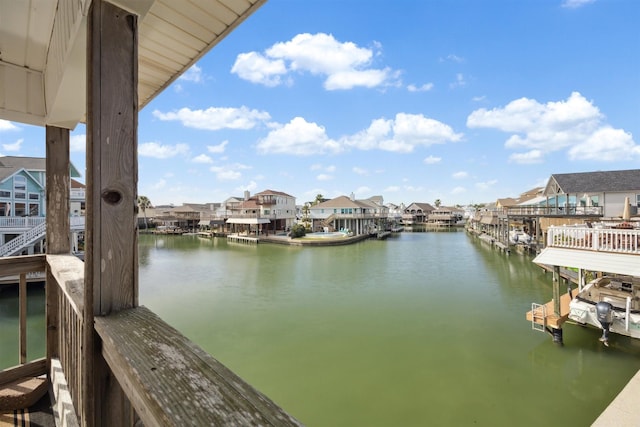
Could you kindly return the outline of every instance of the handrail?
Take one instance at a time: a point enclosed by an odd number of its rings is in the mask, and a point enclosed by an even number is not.
[[[46,222],[37,222],[35,226],[6,243],[0,247],[0,257],[9,256],[14,254],[25,247],[34,243],[44,238],[46,234]],[[79,216],[81,217],[70,217],[70,229],[74,231],[84,230],[85,224],[85,217]]]
[[[0,384],[3,384],[26,375],[39,375],[46,372],[46,364],[42,362],[42,359],[27,363],[27,274],[35,272],[41,272],[45,270],[45,258],[41,255],[34,256],[14,257],[8,257],[0,258],[0,277],[13,277],[17,276],[19,287],[19,315],[18,352],[19,357],[18,361],[18,365],[0,371]]]
[[[45,217],[0,217],[0,228],[26,229],[31,228],[47,221]]]
[[[300,426],[301,424],[265,396],[256,390],[211,356],[163,321],[146,307],[139,307],[121,311],[108,316],[95,318],[95,328],[102,341],[102,355],[145,426],[183,425],[187,419],[189,425],[239,425]]]
[[[28,245],[36,242],[44,237],[46,233],[46,222],[42,222],[31,229],[21,234],[0,247],[0,257],[2,257],[15,254],[18,251]]]
[[[552,226],[548,228],[547,237],[547,247],[552,247],[587,250],[603,252],[609,252],[633,254],[640,255],[640,229],[591,228],[587,227]]]

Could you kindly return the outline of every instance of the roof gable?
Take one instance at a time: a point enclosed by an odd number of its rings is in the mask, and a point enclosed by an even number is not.
[[[544,195],[548,196],[557,194],[609,192],[640,191],[640,169],[634,169],[630,170],[602,171],[578,173],[552,174],[544,191]]]

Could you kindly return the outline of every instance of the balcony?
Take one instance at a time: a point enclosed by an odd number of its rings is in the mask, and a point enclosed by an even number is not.
[[[598,252],[640,255],[640,228],[618,228],[603,226],[596,226],[596,228],[563,226],[561,227],[549,227],[547,235],[547,247],[581,250]]]

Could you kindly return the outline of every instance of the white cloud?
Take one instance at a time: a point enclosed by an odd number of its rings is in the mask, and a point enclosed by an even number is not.
[[[4,144],[2,145],[3,149],[7,151],[8,152],[16,152],[20,150],[21,146],[24,141],[24,139],[18,139],[16,142],[8,144]]]
[[[478,96],[472,97],[472,101],[477,102],[484,101],[486,98],[486,96],[484,95],[480,96]]]
[[[366,169],[358,167],[353,167],[352,170],[355,174],[359,175],[364,176],[368,175],[368,171]]]
[[[290,81],[284,78],[294,72],[305,73],[325,77],[324,86],[327,90],[343,90],[358,87],[376,87],[397,84],[398,73],[388,68],[375,68],[371,66],[374,57],[379,57],[380,44],[375,42],[372,49],[360,47],[351,42],[339,42],[330,34],[319,33],[315,34],[301,33],[286,42],[277,43],[266,50],[264,54],[256,52],[243,53],[238,56],[231,70],[241,78],[265,86],[276,86]]]
[[[534,149],[530,151],[522,153],[515,153],[510,156],[508,161],[521,164],[531,164],[540,163],[544,160],[544,156],[541,150]]]
[[[195,163],[199,163],[208,164],[213,163],[213,161],[211,157],[205,154],[200,154],[192,159],[193,162]]]
[[[486,190],[494,186],[498,181],[494,179],[495,180],[491,180],[483,182],[479,182],[475,184],[477,188],[481,189],[482,190]]]
[[[569,158],[572,160],[587,160],[614,161],[620,161],[631,160],[640,158],[640,146],[635,144],[631,134],[627,133],[620,129],[614,129],[610,127],[603,127],[594,132],[588,139],[583,142],[572,147],[569,151]]]
[[[192,110],[188,108],[183,108],[179,110],[165,113],[156,110],[152,113],[155,117],[163,121],[180,121],[183,126],[191,128],[209,130],[232,129],[240,129],[244,130],[251,129],[259,124],[269,120],[270,116],[267,112],[255,110],[251,110],[244,106],[237,108],[223,108],[211,107],[205,110]]]
[[[456,186],[458,187],[453,188],[451,192],[451,194],[455,194],[454,195],[465,193],[467,191],[466,188],[465,188],[461,186]]]
[[[139,145],[138,150],[138,155],[145,157],[150,157],[160,159],[165,159],[177,156],[178,155],[185,155],[189,153],[189,148],[187,144],[181,143],[174,145],[165,145],[155,142],[148,142]]]
[[[564,0],[561,7],[575,9],[591,3],[593,3],[597,0]]]
[[[455,179],[463,179],[468,177],[468,173],[464,171],[460,171],[452,174],[452,177]]]
[[[440,58],[440,62],[450,62],[461,63],[465,62],[465,59],[457,55],[453,54],[449,54],[444,58]]]
[[[434,85],[433,83],[427,83],[420,86],[415,86],[417,85],[409,84],[406,89],[410,92],[422,92],[429,91],[433,89]]]
[[[282,77],[288,72],[285,62],[281,59],[270,59],[257,52],[240,53],[230,71],[236,74],[241,78],[257,84],[261,84],[270,87],[279,86],[283,81]]]
[[[330,153],[336,153],[341,151],[341,147],[338,143],[327,136],[324,127],[320,126],[315,123],[311,123],[300,117],[296,117],[287,124],[273,130],[263,139],[258,142],[257,147],[259,153],[264,154],[280,154],[301,155],[303,156]]]
[[[398,186],[388,186],[390,187],[386,187],[383,191],[383,193],[396,193],[400,191],[400,187]]]
[[[209,153],[218,154],[224,153],[225,149],[228,144],[228,140],[226,140],[217,145],[209,145],[208,144],[207,149]]]
[[[512,101],[504,107],[490,110],[482,108],[474,111],[467,117],[467,126],[471,128],[493,128],[510,134],[505,143],[506,148],[526,151],[511,156],[512,161],[529,163],[541,161],[545,154],[552,152],[568,149],[569,157],[574,160],[591,159],[594,152],[598,152],[598,158],[603,160],[620,159],[621,154],[616,151],[621,146],[626,147],[625,158],[632,158],[638,155],[638,147],[630,134],[602,123],[604,117],[596,106],[577,92],[573,92],[566,100],[542,104],[533,99],[523,98]]]
[[[0,132],[5,131],[12,131],[17,130],[20,128],[16,126],[11,122],[6,120],[4,120],[0,119]]]
[[[450,88],[454,89],[456,88],[463,87],[467,85],[467,83],[463,74],[461,73],[457,73],[456,76],[456,80],[450,84]]]
[[[432,155],[430,155],[424,159],[423,162],[426,164],[434,164],[438,163],[442,160],[441,157],[436,157]]]
[[[403,153],[413,152],[416,147],[460,141],[463,135],[455,133],[451,127],[439,121],[425,117],[421,114],[398,113],[394,120],[377,119],[372,121],[371,125],[366,129],[354,135],[342,138],[341,142],[347,146],[365,150],[375,149]]]
[[[242,170],[252,169],[251,167],[243,164],[236,163],[236,164],[221,166],[211,166],[210,171],[215,173],[218,180],[224,181],[237,180],[242,177]]]
[[[70,151],[73,152],[85,152],[86,150],[86,136],[85,134],[81,134],[79,135],[72,135],[70,138]]]
[[[258,185],[255,181],[251,181],[247,184],[242,186],[236,187],[235,191],[238,193],[242,193],[246,191],[252,192],[256,190]]]
[[[158,181],[150,187],[154,190],[157,190],[165,188],[166,184],[167,183],[165,179],[161,179]]]
[[[179,80],[186,81],[195,83],[199,83],[203,81],[202,69],[195,64],[194,64],[184,73],[177,79]]]
[[[315,178],[319,181],[326,181],[334,179],[332,178],[334,177],[328,174],[320,174]]]

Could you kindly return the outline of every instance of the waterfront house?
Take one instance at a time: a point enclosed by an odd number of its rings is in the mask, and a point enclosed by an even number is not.
[[[435,209],[431,204],[427,203],[414,202],[405,208],[404,212],[402,216],[402,221],[404,225],[408,225],[425,223],[427,221],[429,213],[430,213]]]
[[[18,366],[0,371],[0,400],[22,409],[35,392],[50,392],[58,425],[104,426],[217,425],[265,425],[296,426],[301,424],[146,307],[139,305],[138,293],[137,186],[138,162],[138,112],[262,5],[265,0],[191,1],[133,0],[51,0],[34,2],[1,1],[3,45],[0,66],[0,119],[45,127],[46,160],[46,255],[0,257],[0,276],[19,275]],[[70,130],[82,121],[87,124],[86,239],[84,263],[71,254],[70,229]],[[45,357],[31,361],[26,339],[27,275],[46,271],[44,334],[46,338]],[[11,182],[12,202],[16,190],[28,200],[29,186],[18,178],[17,187]],[[5,217],[15,208],[4,203]]]
[[[313,231],[330,231],[347,230],[357,235],[374,233],[373,232],[387,229],[388,212],[388,208],[382,204],[382,196],[377,196],[372,198],[360,200],[356,200],[354,194],[350,196],[341,196],[310,206],[309,213]]]
[[[296,210],[295,197],[283,192],[271,190],[265,190],[251,196],[249,191],[245,191],[243,198],[233,198],[225,201],[226,225],[233,231],[248,231],[256,233],[262,232],[267,233],[285,232],[293,226],[296,220]]]
[[[0,158],[0,256],[5,256],[23,253],[31,254],[44,251],[43,241],[45,237],[46,197],[46,159],[42,158],[5,156]],[[84,185],[71,178],[70,189],[70,203],[71,215],[78,217],[82,214],[85,200]],[[69,176],[75,178],[80,177],[80,172],[70,163]],[[83,221],[74,221],[77,230],[82,228]]]
[[[427,226],[438,227],[452,227],[462,225],[465,211],[462,209],[451,207],[440,206],[433,210],[428,214],[427,221]]]

